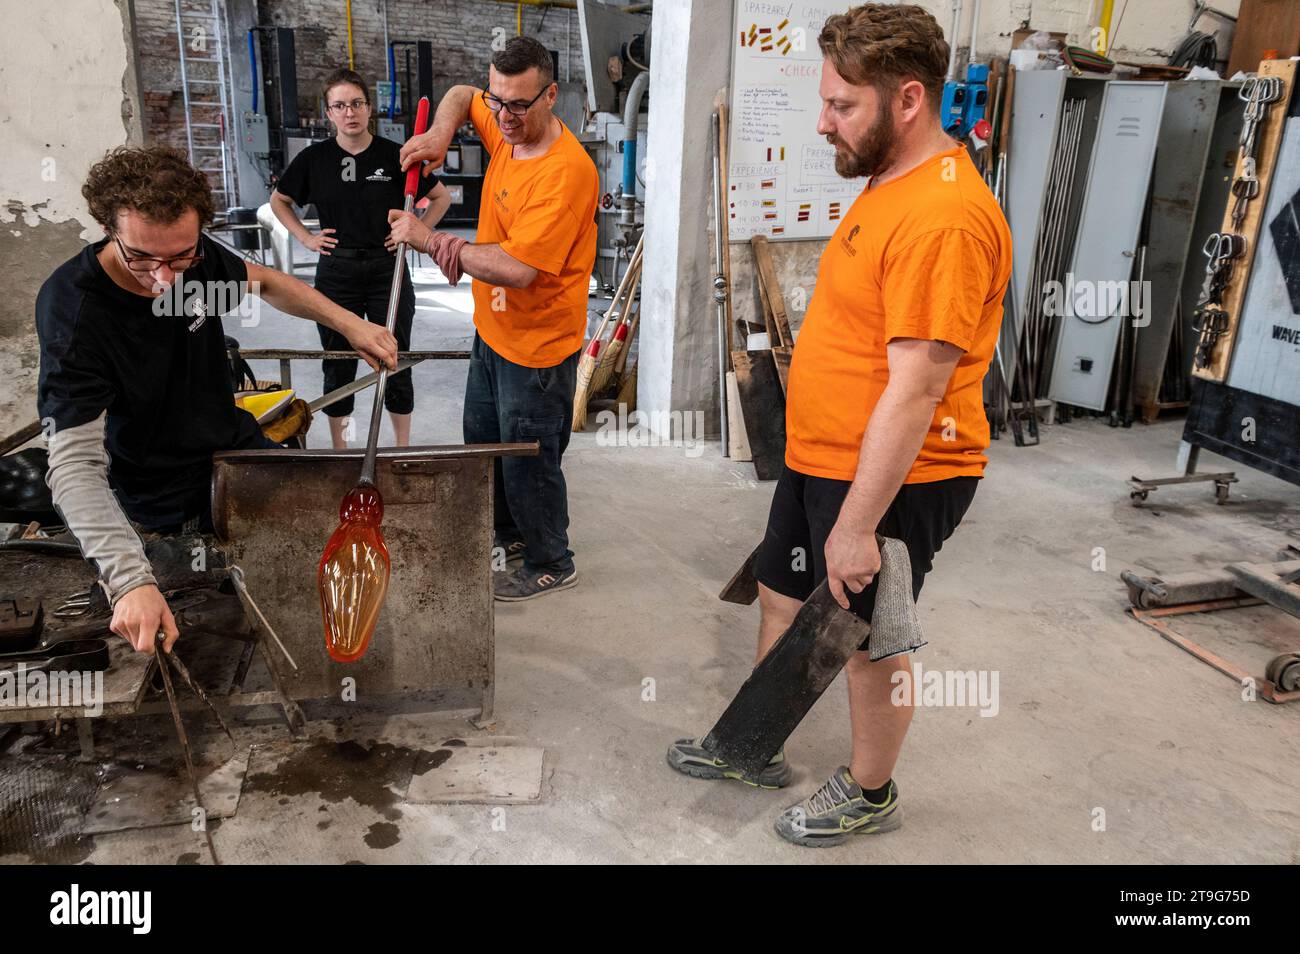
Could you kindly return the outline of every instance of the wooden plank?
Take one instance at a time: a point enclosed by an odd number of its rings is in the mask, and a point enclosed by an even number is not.
[[[726,377],[727,399],[729,458],[739,462],[752,462],[752,454],[745,428],[735,370],[728,370]],[[727,363],[731,365],[730,355]]]
[[[777,370],[779,382],[784,396],[788,391],[788,381],[789,371],[792,359],[792,348],[788,346],[779,346],[772,349],[773,357]]]
[[[751,778],[759,774],[868,636],[871,628],[859,618],[839,608],[824,580],[800,609],[794,621],[754,670],[703,742],[703,747]]]
[[[761,542],[751,552],[741,566],[720,592],[719,599],[723,601],[744,605],[750,605],[757,599],[758,587],[753,568],[761,546]]]
[[[1267,50],[1276,50],[1280,58],[1284,59],[1300,53],[1300,5],[1293,0],[1242,0],[1234,28],[1228,66],[1225,76],[1233,76],[1239,71],[1250,71],[1255,69]]]
[[[770,342],[772,347],[782,346],[787,347],[793,346],[793,338],[785,305],[783,293],[771,256],[769,243],[765,236],[756,235],[751,238],[751,245],[755,260],[755,269],[766,308],[770,311],[772,322],[775,326],[776,336]]]
[[[779,477],[784,463],[785,449],[785,401],[771,350],[743,351],[732,351],[732,357],[745,427],[758,480],[773,480]]]
[[[1259,195],[1249,203],[1238,233],[1246,239],[1245,252],[1235,261],[1231,279],[1224,291],[1221,306],[1228,316],[1228,330],[1216,341],[1210,364],[1204,368],[1193,368],[1192,376],[1221,383],[1226,378],[1261,229],[1263,215],[1281,143],[1282,134],[1295,82],[1296,62],[1268,60],[1260,64],[1259,75],[1281,77],[1285,88],[1281,99],[1270,106],[1264,122],[1259,125],[1256,134],[1256,176],[1259,181]],[[1225,208],[1220,231],[1227,234],[1234,231],[1231,218],[1233,199],[1230,195]],[[1233,174],[1234,181],[1241,176],[1244,166],[1243,157],[1239,154]]]

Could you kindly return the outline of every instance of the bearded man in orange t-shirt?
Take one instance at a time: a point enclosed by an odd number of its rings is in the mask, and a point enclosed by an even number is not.
[[[983,470],[989,435],[981,388],[997,339],[1011,266],[1010,232],[1000,208],[962,146],[945,134],[938,116],[949,49],[935,18],[916,5],[866,4],[828,18],[818,39],[823,56],[818,129],[835,149],[835,169],[844,178],[870,177],[823,251],[812,300],[797,339],[788,381],[786,458],[754,569],[762,612],[757,657],[760,662],[791,624],[802,604],[824,579],[839,605],[870,623],[881,560],[875,534],[903,540],[909,552],[914,600],[935,555],[970,506]],[[873,661],[865,643],[847,664],[853,755],[813,796],[777,817],[777,834],[800,845],[836,845],[856,833],[887,832],[901,823],[898,790],[891,776],[912,716],[911,695],[894,705],[895,676],[910,669],[907,651]],[[697,778],[740,778],[740,774],[689,738],[669,748],[669,764]],[[752,783],[773,789],[788,784],[792,773],[781,752]]]
[[[456,129],[470,121],[491,157],[484,177],[476,242],[428,229],[413,214],[393,211],[391,240],[429,252],[454,286],[464,272],[473,278],[475,336],[467,381],[463,425],[466,443],[538,442],[537,457],[501,456],[495,460],[495,532],[494,595],[498,601],[521,601],[576,585],[578,578],[568,540],[567,488],[561,466],[572,420],[578,358],[586,331],[589,282],[596,258],[598,181],[596,168],[583,146],[552,110],[557,97],[551,54],[536,39],[515,36],[492,59],[487,90],[456,85],[443,97],[429,131],[408,141],[401,151],[403,170],[419,161],[441,166]]]

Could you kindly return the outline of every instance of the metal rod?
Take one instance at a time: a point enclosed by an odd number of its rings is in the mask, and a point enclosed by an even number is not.
[[[714,289],[713,295],[717,317],[718,331],[718,380],[722,453],[724,457],[729,457],[729,437],[727,395],[727,303],[728,291],[724,265],[726,250],[723,235],[725,224],[726,208],[722,185],[723,171],[721,157],[721,122],[719,113],[716,109],[712,114],[711,131],[711,142],[713,157],[713,194],[715,218],[714,241],[715,266]]]
[[[384,396],[389,372],[387,366],[381,366],[375,389],[365,455],[360,480],[361,484],[373,486],[374,482],[376,453],[382,418]],[[405,270],[405,259],[407,244],[402,242],[397,247],[385,326],[390,335],[394,332]],[[409,194],[404,197],[403,212],[410,213],[414,207],[415,195]]]
[[[177,734],[182,748],[185,764],[196,804],[203,814],[203,829],[209,851],[215,865],[221,865],[211,834],[208,813],[203,803],[195,772],[188,739],[178,705],[168,666],[167,655],[164,649],[165,634],[159,630],[155,638],[156,662],[161,673],[165,691]]]

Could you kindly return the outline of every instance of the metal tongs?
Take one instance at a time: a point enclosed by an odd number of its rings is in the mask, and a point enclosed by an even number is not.
[[[190,746],[178,705],[169,667],[174,667],[183,682],[207,707],[213,714],[222,730],[234,745],[235,740],[219,712],[201,687],[194,681],[186,667],[174,649],[170,652],[164,651],[164,633],[160,630],[155,636],[155,653],[178,738],[182,748],[187,772],[196,804],[203,813],[203,828],[208,848],[214,864],[221,865],[211,834],[207,810],[203,803],[197,780]]]

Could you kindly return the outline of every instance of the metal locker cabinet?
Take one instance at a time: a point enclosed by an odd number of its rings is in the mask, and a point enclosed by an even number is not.
[[[1013,98],[1012,125],[1007,174],[1007,216],[1013,242],[1014,337],[1006,334],[1009,322],[1004,315],[1004,344],[1014,356],[1014,342],[1018,342],[1024,319],[1023,310],[1026,288],[1037,243],[1044,198],[1059,122],[1067,75],[1063,70],[1017,71]]]
[[[1097,304],[1098,314],[1061,316],[1049,396],[1054,401],[1097,410],[1104,410],[1120,326],[1120,316],[1105,315],[1108,283],[1129,282],[1152,169],[1165,94],[1165,83],[1112,81],[1105,90],[1069,274],[1074,282],[1064,289],[1064,298],[1076,305],[1085,304],[1088,296]]]

